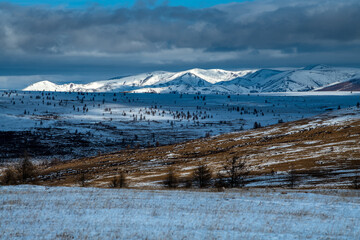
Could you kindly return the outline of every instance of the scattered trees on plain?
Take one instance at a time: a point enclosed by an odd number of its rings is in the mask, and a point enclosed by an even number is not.
[[[203,164],[198,165],[193,172],[190,178],[184,179],[182,180],[176,175],[174,167],[170,167],[163,183],[165,187],[170,188],[175,188],[181,185],[188,188],[193,186],[201,188],[216,187],[226,187],[230,188],[243,187],[245,184],[245,179],[249,172],[247,169],[245,161],[239,157],[235,156],[225,162],[221,171],[214,177],[214,176],[211,170],[207,165]]]

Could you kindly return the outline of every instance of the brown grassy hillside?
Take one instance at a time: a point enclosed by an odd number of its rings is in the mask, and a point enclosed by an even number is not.
[[[41,179],[40,184],[46,185],[74,186],[79,185],[79,176],[85,177],[87,186],[102,187],[107,187],[112,178],[120,172],[126,172],[127,180],[130,187],[160,187],[171,167],[181,181],[192,176],[193,170],[200,164],[207,164],[215,177],[217,172],[222,170],[225,162],[235,156],[245,161],[249,175],[247,179],[247,186],[275,186],[287,184],[289,170],[296,173],[299,184],[304,187],[350,187],[355,174],[360,168],[360,119],[358,109],[348,109],[314,118],[276,125],[258,129],[227,134],[209,138],[205,138],[174,145],[143,149],[131,149],[94,157],[74,160],[52,166],[45,166],[41,168]]]

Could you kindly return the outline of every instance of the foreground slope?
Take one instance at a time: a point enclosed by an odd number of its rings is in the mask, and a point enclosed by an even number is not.
[[[264,189],[238,192],[212,192],[166,191],[115,190],[88,188],[51,188],[28,186],[17,186],[0,188],[0,216],[1,220],[0,229],[0,238],[5,239],[267,239],[356,239],[360,234],[360,197],[358,192],[348,190],[316,191],[303,192],[299,191],[268,191]]]
[[[155,148],[139,149],[131,149],[100,156],[75,160],[54,166],[42,168],[40,185],[78,186],[79,174],[86,173],[88,186],[107,187],[112,179],[120,171],[127,172],[130,187],[160,187],[168,172],[170,166],[174,169],[181,179],[185,180],[190,177],[194,169],[200,164],[207,164],[215,174],[222,169],[225,162],[234,157],[238,157],[244,160],[250,172],[247,182],[247,186],[285,186],[287,179],[287,173],[291,170],[297,171],[299,185],[305,187],[351,187],[353,177],[359,173],[360,165],[360,110],[356,108],[348,108],[324,114],[317,117],[277,125],[264,128],[221,135],[209,138],[205,138],[183,143]]]

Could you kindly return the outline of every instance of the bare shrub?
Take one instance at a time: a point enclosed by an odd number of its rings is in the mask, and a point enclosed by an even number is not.
[[[23,160],[20,163],[16,168],[16,170],[18,174],[18,180],[23,183],[27,182],[28,181],[32,181],[36,174],[36,169],[32,162],[31,162],[27,153],[25,152]]]
[[[53,158],[55,159],[52,159],[49,163],[50,166],[54,166],[60,164],[61,162],[61,160],[57,158]]]
[[[187,188],[192,188],[193,186],[193,179],[192,178],[188,178],[184,180],[184,187]]]
[[[0,180],[0,183],[3,185],[13,185],[17,184],[18,180],[18,175],[15,169],[9,167],[9,168],[6,169],[4,174],[3,175]]]

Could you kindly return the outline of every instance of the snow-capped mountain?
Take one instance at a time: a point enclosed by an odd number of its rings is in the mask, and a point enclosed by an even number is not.
[[[86,84],[73,84],[73,83],[58,85],[48,81],[44,81],[33,84],[24,89],[24,91],[64,91],[87,92],[107,92],[111,91],[146,92],[167,93],[171,92],[188,93],[227,93],[231,94],[255,92],[280,92],[303,91],[310,91],[320,89],[330,85],[347,81],[360,76],[360,69],[335,68],[323,65],[316,65],[298,69],[284,70],[268,69],[233,71],[217,69],[203,70],[205,69],[192,69],[187,71],[177,72],[170,72],[160,71],[116,78],[109,80],[98,81]]]

